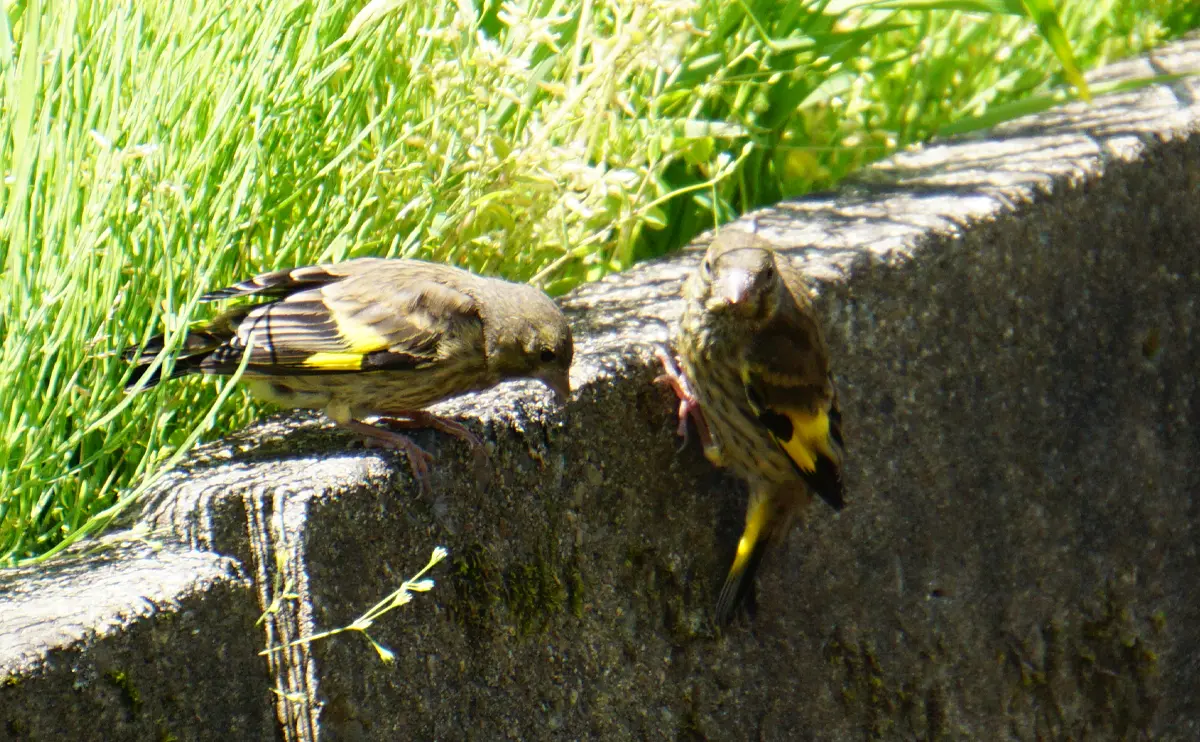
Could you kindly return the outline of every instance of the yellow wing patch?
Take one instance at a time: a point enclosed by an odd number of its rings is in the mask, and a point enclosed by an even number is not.
[[[362,355],[373,352],[387,349],[390,344],[387,338],[371,326],[347,317],[340,317],[334,312],[332,316],[336,324],[340,337],[345,341],[347,353]],[[337,355],[335,354],[317,354],[321,355]]]
[[[304,359],[303,366],[325,371],[353,371],[362,369],[363,356],[369,353],[388,349],[389,340],[369,325],[332,313],[340,339],[344,341],[346,350],[333,352],[316,352]]]
[[[816,470],[817,457],[822,454],[836,461],[837,457],[830,445],[830,421],[828,416],[823,410],[815,414],[798,412],[793,410],[786,410],[781,413],[789,419],[793,428],[792,436],[787,440],[777,439],[780,445],[802,470],[812,472]]]
[[[751,407],[769,429],[772,437],[802,470],[810,473],[816,470],[818,456],[824,455],[836,462],[839,458],[830,443],[830,419],[824,410],[817,411],[767,407],[751,392],[750,397]],[[742,369],[741,378],[749,391],[761,384],[786,386],[795,385],[795,379],[789,375],[772,371],[759,367],[746,366]]]
[[[327,371],[349,371],[360,370],[362,366],[363,354],[354,353],[320,352],[306,357],[303,361],[303,365],[315,369]]]

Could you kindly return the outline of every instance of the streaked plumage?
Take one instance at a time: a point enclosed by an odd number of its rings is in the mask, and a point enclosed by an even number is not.
[[[682,371],[665,359],[666,375],[680,396],[681,429],[687,425],[684,416],[691,415],[699,424],[706,455],[715,465],[727,467],[748,483],[750,492],[745,528],[716,607],[718,620],[727,621],[746,595],[768,544],[785,539],[796,516],[805,510],[813,491],[837,511],[844,506],[840,468],[843,454],[839,412],[826,344],[801,273],[785,258],[776,254],[764,240],[752,234],[728,229],[721,232],[708,249],[700,268],[687,281],[684,291],[686,304],[675,343]]]
[[[244,379],[255,396],[284,407],[321,409],[337,423],[406,453],[417,477],[423,481],[430,457],[407,437],[364,421],[377,416],[398,427],[434,427],[469,441],[481,455],[480,441],[464,427],[424,411],[429,405],[511,379],[539,378],[561,398],[568,394],[573,347],[570,329],[559,308],[535,287],[479,276],[453,267],[414,260],[365,258],[266,273],[202,297],[205,302],[247,296],[269,297],[271,301],[234,307],[186,334],[168,379],[193,373],[227,375],[236,372],[250,348]],[[126,356],[139,367],[149,366],[164,347],[164,336],[156,336],[140,349],[130,348]],[[128,388],[144,388],[161,382],[158,372],[134,376]]]

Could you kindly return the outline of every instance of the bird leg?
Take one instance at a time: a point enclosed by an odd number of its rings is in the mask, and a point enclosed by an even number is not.
[[[680,450],[687,446],[688,439],[688,418],[695,423],[703,449],[707,452],[713,447],[711,436],[698,399],[686,374],[680,370],[668,350],[662,346],[657,346],[654,352],[655,356],[663,366],[663,373],[653,379],[655,383],[664,383],[670,386],[679,399],[677,435],[684,438]]]
[[[460,423],[436,415],[424,410],[395,413],[404,417],[389,415],[378,418],[378,422],[409,429],[420,428],[428,428],[452,435],[467,443],[471,449],[474,461],[475,474],[481,483],[485,483],[490,477],[490,464],[487,450],[481,439]]]
[[[426,494],[431,492],[429,481],[429,465],[433,462],[433,457],[408,437],[379,426],[352,419],[339,423],[339,425],[364,437],[368,443],[377,443],[404,453],[410,464],[414,479]]]

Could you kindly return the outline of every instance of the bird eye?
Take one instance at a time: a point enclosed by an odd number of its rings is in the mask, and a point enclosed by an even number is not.
[[[702,271],[705,277],[711,276],[712,269],[712,265],[710,259],[706,256],[703,260],[701,266]]]
[[[556,353],[551,348],[544,348],[540,354],[540,360],[544,363],[553,363],[556,359]]]

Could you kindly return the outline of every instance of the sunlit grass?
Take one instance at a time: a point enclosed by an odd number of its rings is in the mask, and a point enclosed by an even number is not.
[[[259,270],[363,255],[418,256],[541,283],[555,293],[681,245],[702,230],[757,205],[825,186],[895,148],[969,121],[1002,104],[1066,88],[1072,65],[1080,70],[1155,45],[1200,23],[1189,0],[1116,0],[1064,3],[1056,16],[1044,0],[856,3],[701,0],[585,0],[579,3],[510,4],[208,0],[145,2],[17,0],[0,12],[0,411],[0,565],[42,556],[82,532],[208,428],[215,434],[246,423],[255,412],[242,395],[209,416],[219,385],[190,380],[126,398],[127,369],[114,353],[164,327],[177,331],[191,319],[198,294]]]

